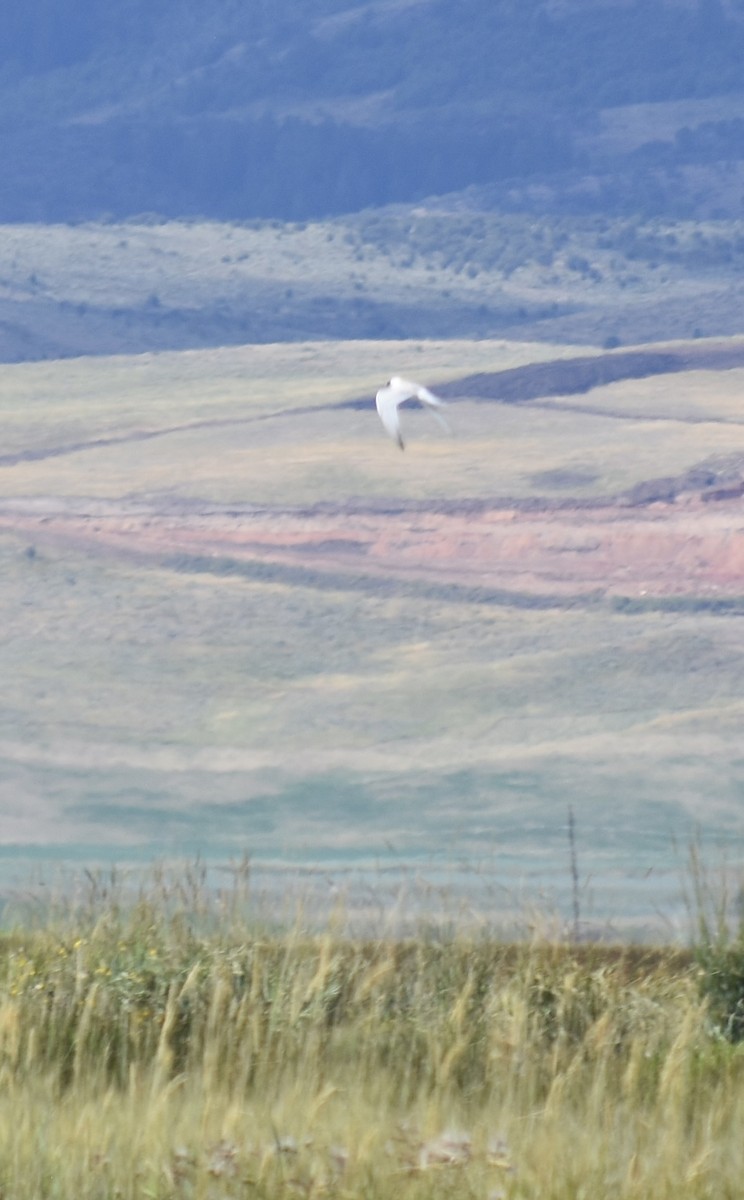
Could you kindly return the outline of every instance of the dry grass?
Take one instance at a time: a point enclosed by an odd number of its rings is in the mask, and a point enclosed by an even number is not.
[[[677,475],[709,456],[744,450],[744,427],[737,422],[737,398],[742,372],[705,372],[618,384],[594,390],[589,397],[554,398],[538,406],[458,403],[451,414],[455,437],[445,439],[424,413],[406,412],[404,419],[411,436],[407,456],[392,455],[375,415],[371,396],[393,369],[433,383],[481,370],[497,370],[571,351],[566,347],[454,341],[405,343],[382,342],[312,343],[5,366],[0,381],[0,412],[4,433],[0,498],[60,497],[72,503],[94,498],[165,497],[208,503],[297,504],[344,501],[350,497],[427,499],[444,497],[566,495],[565,485],[550,486],[550,476],[575,478],[574,491],[583,496],[615,493],[661,474]],[[290,414],[294,409],[335,403],[368,394],[370,410]],[[52,450],[68,451],[39,461],[8,462],[11,455]],[[577,403],[591,412],[574,412]]]
[[[235,426],[304,405],[332,403],[367,393],[373,417],[372,397],[377,387],[395,370],[419,376],[423,373],[429,381],[453,378],[469,371],[506,369],[529,362],[575,354],[573,347],[490,341],[452,341],[362,341],[256,345],[208,350],[3,365],[0,381],[0,410],[4,431],[3,454],[93,440],[113,434],[121,436],[145,431],[179,429],[203,422],[233,421]],[[299,421],[296,427],[296,440],[307,440],[308,429]]]
[[[0,984],[0,1185],[6,1197],[314,1197],[603,1197],[689,1200],[737,1195],[744,1160],[741,1133],[743,1055],[710,1032],[690,957],[673,952],[455,940],[349,941],[332,927],[312,938],[298,927],[275,933],[253,925],[242,889],[214,897],[194,872],[177,880],[161,878],[138,894],[98,879],[81,905],[6,937]]]

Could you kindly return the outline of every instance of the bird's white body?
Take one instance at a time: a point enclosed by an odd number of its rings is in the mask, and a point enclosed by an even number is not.
[[[445,402],[435,395],[425,387],[394,375],[376,394],[376,407],[384,428],[403,450],[404,444],[400,429],[399,406],[407,400],[415,399],[428,408],[443,427],[450,433],[449,426],[438,411],[445,406]]]

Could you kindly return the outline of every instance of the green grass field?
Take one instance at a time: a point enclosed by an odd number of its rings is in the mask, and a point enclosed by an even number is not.
[[[38,860],[131,861],[205,853],[218,860],[248,852],[262,865],[323,863],[330,871],[410,864],[439,885],[462,862],[494,885],[485,907],[491,911],[534,903],[561,908],[568,887],[566,824],[568,805],[575,809],[586,914],[622,930],[660,919],[675,937],[681,915],[679,876],[688,843],[698,832],[738,860],[741,844],[741,618],[709,612],[639,605],[629,612],[587,598],[539,608],[469,593],[321,575],[225,570],[172,553],[138,558],[135,545],[105,547],[57,537],[42,521],[31,535],[14,517],[87,513],[101,527],[121,513],[242,512],[387,499],[565,496],[567,477],[580,497],[604,496],[726,453],[744,452],[744,427],[735,421],[740,370],[618,383],[580,398],[593,412],[575,412],[575,397],[522,406],[453,404],[451,440],[415,411],[405,417],[411,441],[405,456],[383,435],[373,410],[295,411],[368,394],[395,369],[434,382],[572,352],[566,347],[450,342],[307,344],[6,366],[0,379],[4,441],[0,480],[3,639],[0,761],[3,879],[17,878]],[[365,518],[349,510],[348,531]]]

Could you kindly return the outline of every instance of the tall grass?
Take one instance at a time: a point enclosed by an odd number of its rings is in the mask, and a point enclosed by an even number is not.
[[[33,926],[29,920],[5,936],[0,979],[0,1194],[4,1197],[278,1197],[289,1196],[635,1198],[739,1196],[744,1167],[744,1054],[711,1026],[694,956],[666,950],[529,943],[508,945],[481,938],[350,939],[331,929],[312,937],[299,926],[276,933],[253,923],[244,893],[211,894],[197,872],[177,880],[159,878],[135,895],[112,881],[93,880],[86,896]]]

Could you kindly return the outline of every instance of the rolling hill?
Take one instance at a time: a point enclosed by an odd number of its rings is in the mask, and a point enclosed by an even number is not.
[[[2,776],[4,879],[38,861],[121,862],[201,853],[214,862],[249,853],[258,872],[308,869],[361,890],[406,872],[486,906],[492,918],[533,902],[560,909],[569,885],[565,823],[569,803],[576,814],[585,914],[618,930],[675,932],[684,918],[679,885],[687,846],[704,820],[704,843],[738,859],[742,841],[740,757],[744,451],[742,342],[691,343],[609,355],[566,346],[449,342],[314,342],[6,366],[1,377],[5,450],[0,466],[0,551],[4,568],[2,677],[15,681],[3,700]],[[451,401],[452,440],[414,411],[405,416],[410,445],[404,455],[383,435],[370,394],[392,364],[439,386]]]

